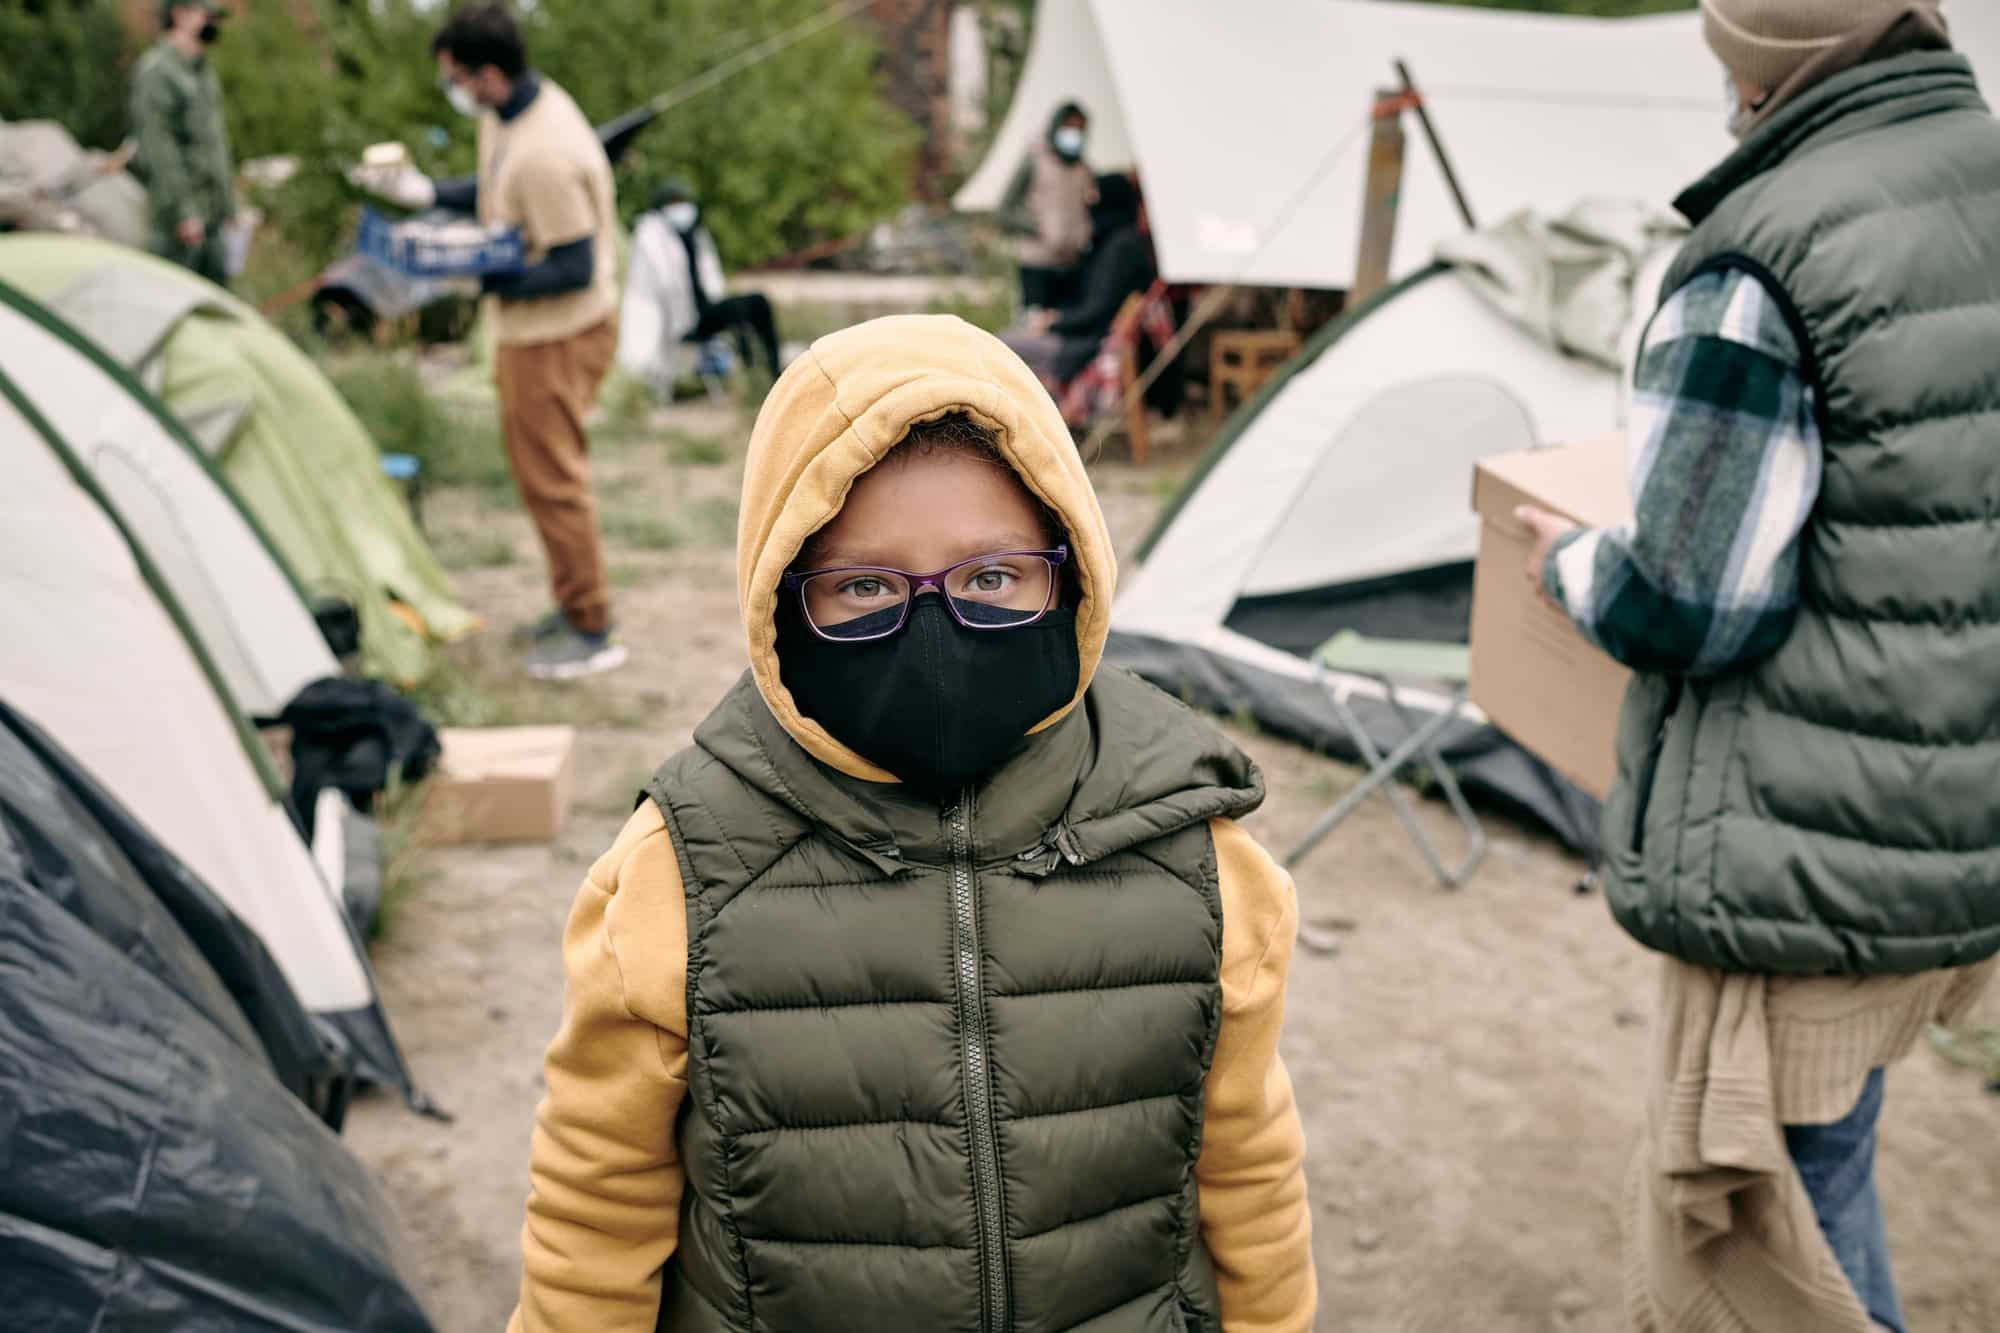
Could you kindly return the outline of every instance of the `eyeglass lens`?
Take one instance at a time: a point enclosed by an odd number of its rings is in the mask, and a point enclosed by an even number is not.
[[[951,610],[960,623],[975,629],[1008,629],[1032,623],[1044,616],[1053,599],[1056,583],[1054,567],[1044,556],[1000,555],[963,564],[947,572],[941,584]],[[812,627],[828,639],[860,640],[885,636],[899,627],[911,596],[911,580],[900,574],[879,570],[850,569],[829,571],[806,578],[801,584],[803,605]]]

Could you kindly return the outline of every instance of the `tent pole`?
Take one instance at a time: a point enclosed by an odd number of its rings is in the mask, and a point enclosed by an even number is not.
[[[1411,99],[1400,89],[1377,92],[1372,112],[1372,130],[1364,192],[1362,224],[1355,276],[1346,297],[1350,308],[1384,287],[1389,280],[1405,159],[1405,140],[1400,115]]]
[[[1402,90],[1409,98],[1424,134],[1435,156],[1467,230],[1477,230],[1477,223],[1448,154],[1428,113],[1427,106],[1416,86],[1405,62],[1399,59],[1395,63],[1395,69],[1403,85]]]

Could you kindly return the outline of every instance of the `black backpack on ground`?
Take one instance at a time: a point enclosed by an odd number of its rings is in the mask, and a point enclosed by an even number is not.
[[[382,682],[328,677],[304,688],[277,719],[291,729],[292,810],[308,843],[313,839],[316,803],[321,792],[331,787],[344,793],[356,809],[367,811],[392,782],[415,783],[431,772],[441,752],[438,734],[415,707]]]

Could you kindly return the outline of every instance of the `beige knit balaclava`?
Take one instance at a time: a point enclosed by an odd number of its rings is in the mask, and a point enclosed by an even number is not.
[[[1910,0],[1701,0],[1705,38],[1728,71],[1760,89],[1775,90],[1810,60],[1860,28],[1875,24],[1887,25],[1894,17],[1917,6]]]

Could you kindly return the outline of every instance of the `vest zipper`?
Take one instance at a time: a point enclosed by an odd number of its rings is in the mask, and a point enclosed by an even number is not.
[[[973,1155],[983,1308],[982,1327],[986,1333],[1005,1333],[1008,1323],[1005,1265],[1005,1234],[993,1112],[976,893],[970,847],[971,797],[968,792],[948,814],[959,1016],[968,1125]]]

